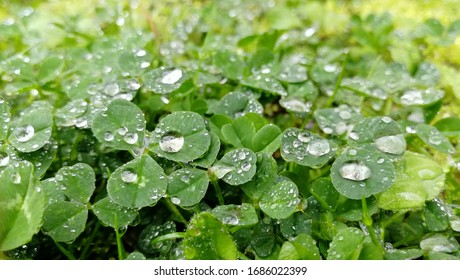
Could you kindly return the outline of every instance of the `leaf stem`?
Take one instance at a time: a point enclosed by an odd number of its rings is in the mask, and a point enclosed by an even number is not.
[[[160,201],[170,210],[177,221],[182,223],[186,225],[188,224],[187,220],[186,220],[177,208],[170,200],[171,199],[161,199]]]
[[[383,252],[383,248],[381,243],[378,239],[375,233],[375,231],[373,225],[373,221],[368,211],[367,202],[364,196],[362,198],[362,213],[363,217],[362,217],[364,225],[367,227],[369,233],[373,243],[376,246]]]
[[[118,226],[118,222],[117,213],[114,213],[114,220],[115,232],[116,236],[117,248],[118,256],[119,260],[121,260],[125,259],[125,252],[123,244],[121,239],[122,235],[119,233]]]
[[[330,108],[335,99],[335,97],[337,93],[339,88],[340,88],[341,82],[343,78],[345,73],[345,69],[347,64],[348,55],[346,55],[344,60],[342,64],[342,68],[341,73],[340,73],[334,88],[333,94],[331,95],[327,101],[325,108]]]
[[[90,237],[86,240],[85,239],[85,244],[80,255],[80,259],[86,259],[87,256],[86,256],[89,249],[94,239],[99,232],[100,224],[99,222],[96,222]]]
[[[55,242],[56,247],[70,260],[74,260],[76,259],[71,252],[70,252],[59,243],[57,242]]]
[[[212,181],[212,184],[215,190],[218,201],[220,205],[224,205],[225,204],[223,196],[221,190],[220,186],[219,186],[217,181]]]

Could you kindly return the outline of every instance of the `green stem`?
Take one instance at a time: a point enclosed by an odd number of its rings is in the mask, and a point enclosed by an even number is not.
[[[368,211],[367,202],[364,196],[362,198],[362,202],[363,222],[364,224],[367,228],[373,243],[376,246],[383,252],[383,248],[381,243],[378,239],[375,233],[373,226],[373,221]]]
[[[171,233],[160,236],[151,241],[151,245],[153,245],[157,243],[169,240],[171,240],[179,238],[185,238],[186,234],[185,232],[173,232],[175,233]]]
[[[63,246],[57,242],[55,242],[56,247],[70,260],[74,260],[76,259],[71,252],[70,252]]]
[[[389,116],[391,113],[391,111],[393,103],[392,97],[391,96],[387,98],[385,103],[384,110],[383,114],[387,116]]]
[[[218,201],[220,205],[224,205],[225,204],[223,196],[221,190],[220,186],[219,186],[217,181],[212,181],[212,184],[215,190]]]
[[[85,241],[85,245],[82,250],[82,252],[80,255],[80,259],[86,259],[87,257],[87,253],[94,239],[99,232],[100,224],[99,222],[96,222],[90,237],[86,240]]]
[[[342,70],[335,85],[333,93],[329,98],[327,101],[325,108],[330,108],[335,99],[335,97],[337,93],[339,88],[340,88],[341,82],[344,76],[347,62],[348,56],[346,56],[343,63],[342,64]]]
[[[186,225],[188,224],[187,220],[186,220],[177,208],[170,200],[171,199],[164,199],[160,200],[173,214],[177,221],[182,223]]]
[[[118,256],[119,260],[121,260],[125,259],[125,252],[123,244],[121,239],[122,235],[119,233],[118,226],[118,222],[117,215],[115,212],[114,217],[114,224],[116,237],[117,247]]]

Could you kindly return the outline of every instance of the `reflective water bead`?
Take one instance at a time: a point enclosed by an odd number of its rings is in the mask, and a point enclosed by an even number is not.
[[[126,133],[124,136],[124,141],[129,144],[135,144],[137,142],[138,138],[138,134],[136,133]]]
[[[322,156],[328,154],[330,151],[330,147],[329,142],[325,139],[315,139],[310,142],[307,147],[307,152],[312,155],[315,156]]]
[[[104,92],[106,95],[113,96],[117,95],[120,91],[120,89],[119,85],[115,82],[107,84],[104,88]]]
[[[184,138],[179,132],[171,131],[166,133],[161,137],[159,144],[160,148],[160,149],[164,151],[164,152],[175,153],[180,151],[184,145]]]
[[[180,204],[181,202],[180,198],[176,197],[171,197],[171,202],[176,205]]]
[[[0,166],[2,167],[8,165],[8,164],[10,160],[10,159],[9,155],[4,152],[0,152]]]
[[[121,174],[121,178],[123,182],[128,183],[132,183],[136,181],[138,177],[138,176],[134,171],[130,170],[124,170]]]
[[[182,74],[182,70],[178,69],[174,69],[174,70],[167,72],[166,73],[162,78],[161,81],[161,83],[166,84],[174,84],[179,81],[182,77],[183,73]]]
[[[16,138],[18,142],[26,142],[30,140],[34,135],[35,131],[34,127],[30,125],[24,125],[26,126],[21,126],[16,128],[14,131],[14,135]]]
[[[252,166],[251,163],[247,162],[244,162],[241,167],[242,170],[246,172],[250,170]]]
[[[398,155],[404,153],[406,149],[406,142],[404,136],[401,134],[397,134],[399,135],[394,135],[384,136],[376,139],[375,142],[377,148],[381,151],[386,153]]]
[[[109,141],[107,142],[113,141],[114,137],[113,133],[112,133],[108,131],[104,133],[104,137],[103,135],[105,141]]]
[[[371,177],[371,171],[369,167],[368,167],[364,164],[360,162],[349,162],[351,163],[346,163],[341,167],[339,171],[342,178],[347,179],[354,181],[363,181]]]

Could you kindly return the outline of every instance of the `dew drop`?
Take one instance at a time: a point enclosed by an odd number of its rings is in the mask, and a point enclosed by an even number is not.
[[[349,136],[349,138],[355,141],[359,140],[359,136],[357,132],[350,132],[348,136]]]
[[[404,136],[401,134],[396,135],[384,136],[376,139],[375,142],[376,146],[380,151],[391,154],[399,155],[405,152],[406,148],[406,142]]]
[[[322,156],[328,154],[330,151],[330,147],[329,142],[325,139],[315,139],[310,142],[307,147],[307,152],[313,156]]]
[[[0,152],[0,167],[7,166],[10,160],[10,159],[9,155],[4,152]]]
[[[442,143],[443,137],[439,131],[435,130],[431,130],[430,133],[428,140],[429,142],[430,143],[434,145],[440,145]]]
[[[135,144],[137,142],[138,138],[138,134],[136,133],[126,133],[124,136],[124,141],[128,144]]]
[[[164,151],[164,152],[173,153],[179,152],[182,148],[184,144],[184,138],[179,132],[173,131],[169,131],[164,134],[161,138],[159,143],[160,149]]]
[[[109,142],[114,140],[114,136],[111,132],[107,131],[106,133],[105,131],[103,138],[104,136],[104,140]]]
[[[107,84],[104,88],[104,92],[106,95],[113,96],[117,95],[120,91],[120,88],[118,84],[114,82]]]
[[[182,74],[182,70],[178,69],[174,69],[174,70],[164,73],[166,74],[162,77],[161,82],[161,83],[166,84],[174,84],[179,81],[182,77],[183,73]]]
[[[222,221],[223,223],[231,225],[238,225],[239,221],[238,217],[235,215],[231,214],[229,215],[224,217]]]
[[[357,154],[357,151],[354,149],[350,149],[348,153],[353,156]]]
[[[311,134],[308,132],[301,132],[300,134],[299,132],[297,139],[300,141],[304,143],[308,143],[311,139]]]
[[[181,181],[187,184],[190,182],[190,177],[186,175],[182,175],[181,177]]]
[[[132,183],[136,181],[138,177],[136,173],[134,171],[127,169],[128,170],[124,170],[121,174],[121,178],[123,182],[128,183]]]
[[[16,173],[11,174],[10,176],[10,180],[15,184],[20,184],[21,182],[21,178],[20,174],[16,172]]]
[[[250,170],[252,166],[251,163],[247,162],[244,162],[241,167],[242,170],[246,172]]]
[[[238,159],[243,160],[246,158],[246,155],[244,151],[240,151],[238,154]]]
[[[117,128],[117,133],[122,136],[123,136],[127,133],[128,129],[127,128],[123,126],[124,127],[122,127],[118,129]]]
[[[181,202],[180,198],[176,197],[171,197],[171,202],[176,205],[180,204]]]
[[[363,181],[371,177],[371,169],[362,163],[358,162],[348,162],[350,163],[345,163],[340,169],[339,171],[342,178],[354,181]]]
[[[388,123],[387,124],[391,122],[393,120],[389,117],[387,116],[383,116],[385,117],[382,117],[382,120],[384,123]]]
[[[21,126],[16,128],[14,131],[14,135],[16,138],[18,142],[26,142],[30,140],[34,135],[35,131],[34,127],[30,125],[24,125],[26,126]]]

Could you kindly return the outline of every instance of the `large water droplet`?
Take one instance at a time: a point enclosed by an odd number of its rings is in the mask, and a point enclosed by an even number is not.
[[[0,167],[2,167],[8,165],[8,164],[10,160],[10,158],[8,154],[4,152],[0,152]]]
[[[234,225],[238,225],[239,221],[238,217],[237,216],[233,214],[229,214],[229,215],[223,217],[222,222],[226,224]]]
[[[246,155],[244,151],[240,151],[238,154],[238,159],[243,160],[246,158]]]
[[[175,69],[171,71],[165,73],[161,80],[161,83],[166,84],[174,84],[180,80],[183,74],[181,69]]]
[[[226,175],[230,172],[234,170],[234,168],[218,164],[212,167],[211,167],[210,171],[219,179],[223,178]]]
[[[251,163],[247,162],[244,162],[241,167],[242,170],[246,172],[250,170],[252,166]]]
[[[342,178],[354,181],[363,181],[371,177],[371,171],[369,167],[368,167],[364,164],[360,162],[348,162],[350,163],[345,163],[340,169],[339,171]]]
[[[169,131],[164,134],[161,138],[159,143],[160,149],[166,152],[170,153],[174,153],[179,152],[182,148],[184,144],[184,138],[179,132],[173,131]]]
[[[328,154],[330,151],[330,147],[329,142],[325,139],[315,139],[310,142],[307,147],[307,152],[313,156],[322,156]]]
[[[124,170],[121,174],[122,181],[126,183],[132,183],[136,181],[138,176],[137,175],[134,171],[127,169],[128,170]]]
[[[16,128],[14,131],[14,135],[16,138],[18,142],[26,142],[30,140],[34,135],[35,131],[33,126],[29,125],[24,125],[26,126],[21,126]]]
[[[308,132],[303,132],[299,133],[297,137],[299,141],[300,141],[304,143],[308,143],[311,139],[311,134]]]
[[[120,91],[120,89],[119,85],[115,82],[107,84],[104,88],[104,92],[106,95],[113,96],[117,95]]]
[[[109,142],[114,140],[114,134],[108,131],[104,133],[104,140]]]
[[[21,182],[21,177],[19,173],[15,172],[16,173],[12,173],[10,176],[10,180],[15,184],[20,184]]]
[[[176,197],[171,197],[171,202],[176,205],[180,204],[181,202],[180,198]]]
[[[376,139],[375,142],[376,146],[380,151],[391,154],[399,155],[405,152],[406,148],[406,142],[404,136],[401,134],[396,135],[384,136]]]
[[[430,131],[430,134],[428,139],[429,143],[430,143],[434,145],[440,145],[442,143],[443,139],[443,137],[441,133],[437,130],[434,130],[434,129]]]
[[[124,136],[124,141],[128,144],[135,144],[137,142],[138,138],[138,134],[136,133],[126,133]]]

